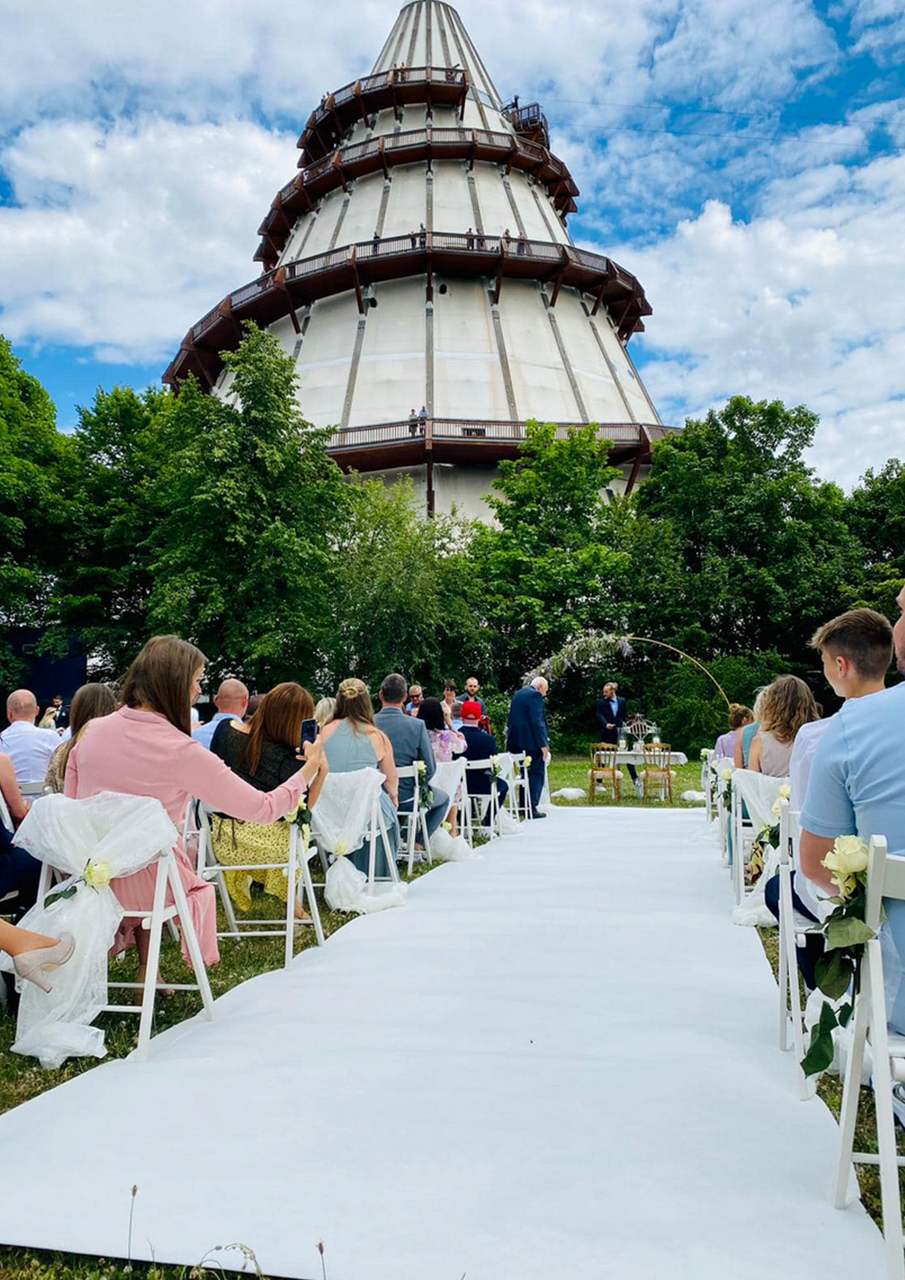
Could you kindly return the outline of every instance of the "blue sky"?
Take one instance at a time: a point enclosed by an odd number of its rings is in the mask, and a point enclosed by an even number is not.
[[[541,99],[551,123],[553,148],[566,159],[583,192],[570,224],[576,240],[611,255],[639,276],[655,309],[646,334],[631,347],[665,419],[678,423],[737,392],[809,404],[822,418],[812,460],[821,474],[847,485],[892,455],[905,456],[905,12],[894,0],[725,0],[550,3],[463,0],[458,9],[502,93]],[[64,8],[49,0],[0,0],[7,47],[6,73],[0,87],[0,328],[56,400],[61,425],[69,427],[99,385],[155,383],[188,326],[223,294],[254,276],[255,230],[274,192],[295,170],[297,133],[319,95],[369,69],[397,13],[394,2],[338,0],[328,11],[305,0],[256,11],[242,0],[162,0],[145,8],[98,0]]]

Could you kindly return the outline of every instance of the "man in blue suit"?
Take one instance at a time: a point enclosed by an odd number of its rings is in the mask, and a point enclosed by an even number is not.
[[[614,682],[607,682],[602,689],[603,696],[597,701],[596,710],[600,742],[617,745],[620,732],[626,721],[626,699],[618,696],[618,685]],[[628,765],[628,771],[633,783],[637,785],[638,779],[634,766]]]
[[[548,691],[548,682],[542,677],[537,677],[515,694],[510,705],[507,738],[507,750],[514,753],[526,752],[532,758],[528,773],[529,791],[533,816],[537,818],[546,817],[538,808],[544,784],[546,763],[549,757],[548,732],[544,709],[544,701]]]
[[[393,673],[384,679],[379,694],[382,709],[375,717],[375,724],[389,738],[397,767],[408,767],[420,760],[426,765],[425,776],[429,783],[436,771],[436,764],[428,733],[423,721],[406,714],[404,708],[407,686],[401,675]],[[426,813],[428,836],[432,835],[440,825],[449,807],[449,796],[437,787],[431,786],[432,802]],[[412,810],[415,784],[414,779],[401,779],[399,783],[399,810],[404,812]]]

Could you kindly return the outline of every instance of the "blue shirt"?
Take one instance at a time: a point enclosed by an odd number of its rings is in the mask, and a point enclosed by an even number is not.
[[[226,713],[218,711],[210,721],[193,730],[192,737],[201,743],[206,749],[210,750],[213,736],[220,722],[224,720],[241,719],[234,712]]]
[[[816,750],[800,820],[802,828],[825,839],[857,834],[867,843],[872,835],[885,835],[890,854],[905,854],[905,776],[899,747],[902,723],[905,716],[905,683],[888,690],[846,701],[830,722]],[[889,932],[905,968],[905,901],[885,901]],[[905,994],[901,991],[892,1008],[888,1008],[889,1021],[896,1031],[905,1034]]]

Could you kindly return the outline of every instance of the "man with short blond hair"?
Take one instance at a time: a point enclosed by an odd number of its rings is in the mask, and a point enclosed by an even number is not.
[[[229,678],[222,681],[213,702],[217,708],[217,712],[208,723],[201,725],[193,731],[192,737],[201,743],[206,749],[210,750],[213,737],[220,722],[230,719],[242,720],[248,707],[249,691],[243,682],[234,678]]]
[[[7,697],[6,709],[9,726],[0,736],[0,749],[10,755],[19,785],[39,783],[44,781],[51,756],[61,742],[54,729],[39,729],[35,723],[39,708],[34,694],[26,689],[18,689]]]

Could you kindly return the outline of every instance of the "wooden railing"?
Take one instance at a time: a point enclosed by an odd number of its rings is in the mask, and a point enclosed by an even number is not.
[[[423,441],[427,443],[457,441],[484,442],[488,444],[519,444],[527,438],[526,422],[520,421],[467,420],[416,417],[389,423],[348,427],[337,431],[331,438],[329,447],[332,452]],[[617,423],[613,424],[597,424],[597,434],[599,439],[636,446],[645,445],[650,437],[662,438],[676,429],[649,424]],[[557,424],[556,439],[567,439],[570,429],[584,424],[576,423]]]

